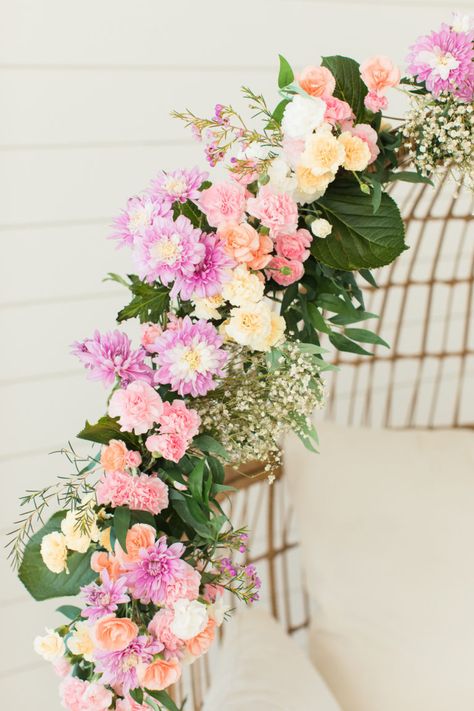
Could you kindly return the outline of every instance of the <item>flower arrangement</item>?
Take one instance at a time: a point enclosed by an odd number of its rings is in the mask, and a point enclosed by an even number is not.
[[[229,612],[229,595],[250,604],[258,599],[260,583],[255,566],[246,564],[247,531],[234,530],[220,503],[230,488],[225,483],[225,465],[236,467],[255,459],[264,461],[270,484],[280,460],[281,438],[291,428],[312,451],[318,444],[311,418],[313,410],[324,405],[323,371],[331,367],[324,359],[323,338],[339,350],[370,356],[365,344],[387,345],[374,332],[354,325],[375,316],[366,312],[358,276],[376,286],[371,270],[392,262],[406,248],[399,209],[384,188],[396,179],[423,182],[447,161],[467,176],[472,169],[472,149],[473,33],[459,17],[454,24],[417,41],[410,51],[408,78],[401,79],[399,69],[386,57],[376,56],[361,64],[342,56],[324,57],[320,66],[307,67],[297,76],[282,56],[278,80],[281,102],[271,111],[263,97],[243,88],[253,114],[262,120],[257,129],[230,106],[216,105],[213,117],[201,118],[188,111],[176,114],[203,144],[209,165],[226,164],[227,179],[212,183],[200,168],[160,173],[142,194],[132,197],[114,224],[112,239],[130,250],[137,274],[108,276],[131,291],[131,300],[117,315],[118,324],[137,318],[141,324],[141,343],[136,349],[122,330],[94,334],[71,347],[91,378],[111,389],[105,415],[93,424],[87,422],[77,437],[96,444],[92,454],[82,457],[71,448],[64,451],[76,471],[54,486],[28,493],[21,501],[28,509],[17,524],[11,550],[23,583],[35,599],[80,595],[80,604],[59,607],[67,622],[35,639],[35,648],[61,675],[61,702],[68,711],[138,711],[145,708],[178,710],[170,692],[185,667],[208,651]],[[402,86],[415,103],[406,123],[395,129],[383,120],[388,90]],[[54,499],[62,507],[35,533],[34,526]],[[407,149],[416,171],[403,170]]]

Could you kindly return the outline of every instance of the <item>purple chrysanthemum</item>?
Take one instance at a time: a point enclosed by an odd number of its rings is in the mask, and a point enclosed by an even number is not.
[[[166,285],[175,280],[178,275],[192,274],[196,265],[203,259],[205,252],[205,247],[200,241],[202,232],[194,227],[189,219],[181,215],[174,221],[170,218],[158,218],[152,227],[147,230],[144,236],[136,246],[134,254],[135,261],[140,277],[151,283],[157,279]]]
[[[223,370],[229,355],[221,348],[223,340],[213,325],[207,321],[201,320],[194,323],[187,315],[179,325],[165,331],[157,339],[155,343],[157,355],[154,360],[158,367],[155,372],[156,382],[170,385],[172,389],[182,395],[202,396],[217,386],[214,380],[214,376],[224,376]]]
[[[146,351],[142,348],[131,350],[131,342],[127,335],[117,330],[103,334],[95,330],[93,337],[72,344],[72,351],[89,371],[91,380],[102,380],[107,387],[112,385],[116,377],[120,378],[123,387],[135,380],[143,380],[152,383],[153,372],[151,368],[145,364]]]
[[[221,292],[223,284],[230,279],[230,268],[236,264],[230,259],[225,250],[223,241],[214,234],[202,233],[201,242],[205,250],[203,258],[196,266],[192,273],[183,272],[178,275],[172,292],[179,293],[182,299],[187,300],[194,298],[215,296]]]
[[[408,64],[407,71],[420,82],[425,82],[427,89],[437,97],[442,92],[462,93],[465,80],[471,73],[474,56],[473,42],[474,32],[457,32],[444,23],[440,30],[418,38],[415,44],[411,46],[407,60]]]
[[[190,170],[179,169],[168,173],[163,172],[152,181],[149,191],[150,196],[154,199],[164,199],[173,202],[179,202],[183,203],[189,200],[196,200],[199,196],[199,189],[202,184],[208,177],[208,172],[202,172],[196,167]]]
[[[101,586],[95,583],[82,587],[81,591],[86,603],[86,608],[83,609],[82,616],[94,621],[106,615],[114,613],[118,609],[118,605],[129,602],[131,598],[126,593],[127,587],[126,580],[123,576],[112,582],[106,568],[101,572],[102,582]]]
[[[132,246],[137,238],[143,237],[147,229],[152,226],[157,218],[171,216],[171,201],[162,198],[152,199],[149,195],[132,197],[128,200],[127,206],[113,222],[114,231],[111,235],[111,238],[117,240],[120,247],[127,245]]]
[[[133,597],[145,604],[152,602],[157,605],[163,605],[170,604],[175,597],[174,593],[178,587],[182,588],[181,581],[185,584],[187,579],[193,581],[197,573],[191,566],[181,559],[185,549],[182,543],[175,543],[168,547],[166,543],[166,539],[163,535],[154,545],[140,550],[138,560],[127,565],[127,584]],[[195,593],[196,598],[199,590],[199,581]],[[184,590],[182,597],[187,597]]]
[[[137,670],[140,664],[149,664],[155,655],[163,650],[163,644],[148,636],[142,635],[137,637],[123,650],[112,652],[96,652],[95,663],[96,671],[102,673],[100,680],[103,685],[120,686],[123,694],[125,694],[139,686],[139,682]]]

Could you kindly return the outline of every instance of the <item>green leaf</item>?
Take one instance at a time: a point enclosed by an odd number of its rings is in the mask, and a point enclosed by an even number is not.
[[[279,366],[279,360],[282,356],[282,352],[278,348],[272,347],[266,354],[266,360],[267,366],[269,370],[276,370]]]
[[[120,311],[117,316],[117,321],[120,323],[129,319],[138,317],[141,323],[150,321],[157,323],[164,312],[167,312],[169,308],[169,290],[162,285],[152,284],[148,284],[142,281],[135,276],[130,276],[131,283],[129,287],[134,296],[131,302]]]
[[[380,206],[376,214],[373,214],[372,198],[360,192],[358,185],[348,181],[337,181],[328,188],[325,194],[317,203],[333,225],[332,233],[324,239],[317,238],[313,240],[311,250],[316,259],[332,268],[351,271],[367,268],[379,267],[390,263],[407,248],[404,241],[404,227],[397,205],[386,193],[382,193]]]
[[[68,619],[73,620],[81,616],[81,608],[71,605],[63,605],[58,607],[56,611],[62,614],[68,618]]]
[[[180,710],[171,698],[167,692],[163,691],[152,691],[148,689],[145,689],[145,693],[151,697],[156,700],[169,711],[180,711]]]
[[[390,348],[389,344],[383,339],[375,333],[371,331],[365,329],[353,328],[345,328],[345,335],[351,339],[360,342],[381,345]]]
[[[338,350],[342,351],[349,352],[361,355],[367,355],[371,356],[372,354],[345,336],[341,334],[333,332],[329,336],[330,341]]]
[[[297,298],[298,294],[298,283],[293,283],[285,289],[282,300],[280,309],[280,313],[283,315],[287,310],[291,303]]]
[[[201,434],[194,438],[193,445],[205,453],[214,453],[224,459],[228,459],[229,455],[225,449],[215,438],[210,435],[206,434]]]
[[[398,172],[394,172],[389,176],[388,181],[393,182],[398,180],[413,183],[421,183],[428,184],[433,186],[433,181],[427,177],[423,176],[416,172],[408,171],[400,171]]]
[[[284,111],[289,102],[290,103],[288,99],[283,99],[283,100],[279,102],[272,114],[272,119],[279,125],[280,125],[283,117]]]
[[[372,286],[375,288],[379,288],[376,281],[370,270],[366,269],[360,269],[359,273],[365,281],[366,281]]]
[[[143,689],[139,687],[136,688],[129,691],[130,696],[139,704],[142,704],[144,696]]]
[[[188,487],[193,497],[199,501],[203,501],[203,481],[205,461],[204,459],[199,460],[189,476],[188,481]]]
[[[283,88],[287,86],[293,82],[294,78],[294,74],[292,69],[287,60],[281,55],[279,55],[280,66],[279,67],[278,84],[279,88]]]
[[[336,82],[336,87],[334,92],[334,96],[348,103],[351,107],[356,117],[356,123],[362,122],[366,113],[364,105],[364,99],[367,93],[367,88],[362,80],[360,76],[360,66],[355,60],[339,55],[322,57],[322,65],[331,71],[335,78]]]
[[[56,574],[50,571],[43,562],[40,551],[41,543],[44,536],[55,531],[60,531],[62,521],[67,512],[56,512],[43,527],[31,537],[25,548],[23,559],[19,571],[19,578],[34,599],[39,600],[77,595],[82,587],[97,578],[97,573],[91,570],[90,563],[92,551],[82,554],[75,552],[69,553],[67,561],[69,571]]]
[[[319,332],[325,333],[329,333],[330,331],[323,316],[315,304],[309,302],[307,305],[308,314],[311,322],[315,329]]]
[[[377,181],[374,180],[371,182],[372,186],[372,194],[371,192],[372,200],[373,214],[377,213],[380,207],[382,196],[382,188],[381,184]]]
[[[126,541],[127,533],[130,527],[131,515],[131,509],[124,507],[117,507],[114,513],[113,526],[117,540],[125,553],[127,552]]]
[[[123,441],[132,449],[139,449],[139,440],[133,433],[127,432],[122,432],[118,420],[107,416],[105,416],[99,419],[97,423],[92,424],[87,421],[82,431],[78,433],[77,437],[86,440],[101,444],[108,444],[111,439],[117,439]]]

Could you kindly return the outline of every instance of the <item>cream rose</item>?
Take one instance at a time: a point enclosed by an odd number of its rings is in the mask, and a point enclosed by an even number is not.
[[[56,661],[65,655],[65,646],[63,638],[56,632],[50,629],[46,629],[47,634],[44,636],[37,636],[34,640],[34,650],[47,661],[52,662]]]
[[[323,218],[318,218],[312,221],[310,228],[312,233],[317,237],[322,238],[327,237],[332,231],[332,226],[330,222]]]
[[[58,574],[67,569],[67,553],[68,555],[65,536],[61,533],[57,531],[44,536],[42,540],[40,550],[43,561],[48,569],[52,572]]]

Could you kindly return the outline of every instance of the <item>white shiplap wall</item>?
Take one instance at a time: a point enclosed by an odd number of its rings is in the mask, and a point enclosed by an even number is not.
[[[296,67],[319,61],[319,55],[341,53],[360,58],[382,51],[401,63],[407,47],[415,37],[449,16],[451,8],[444,2],[322,2],[314,0],[240,0],[237,4],[213,0],[166,2],[159,0],[14,0],[4,0],[0,36],[0,238],[3,244],[0,265],[1,398],[2,408],[0,527],[4,534],[16,513],[18,496],[24,489],[44,485],[66,469],[62,462],[46,455],[63,444],[79,429],[85,417],[95,418],[103,408],[104,390],[84,379],[84,373],[67,353],[71,340],[89,335],[94,328],[112,328],[114,314],[126,296],[114,284],[100,284],[105,272],[127,270],[127,256],[106,240],[109,222],[128,196],[143,187],[158,169],[192,165],[201,158],[199,148],[169,115],[171,108],[191,107],[198,112],[210,112],[217,101],[238,103],[238,87],[244,82],[276,100],[276,58],[281,51]],[[31,651],[31,636],[56,619],[52,613],[56,603],[33,604],[2,558],[0,598],[3,637],[0,682],[1,707],[55,711],[59,707],[53,674]]]

